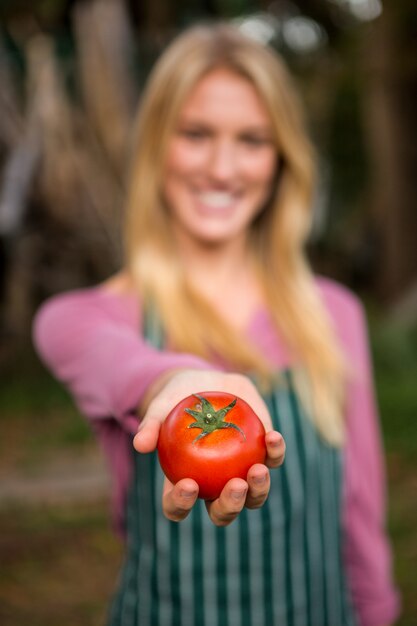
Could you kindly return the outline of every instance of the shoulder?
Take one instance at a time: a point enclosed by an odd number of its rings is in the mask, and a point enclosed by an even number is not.
[[[325,307],[336,325],[340,325],[345,326],[351,324],[363,323],[364,315],[364,308],[360,299],[354,292],[344,285],[326,277],[316,276],[316,284]]]
[[[54,337],[77,335],[88,332],[108,324],[116,324],[120,326],[137,326],[139,319],[139,305],[138,298],[132,294],[115,293],[101,285],[84,288],[53,295],[43,302],[34,316],[33,325],[33,333],[36,343],[44,343],[44,339],[50,340]]]
[[[47,317],[56,317],[63,316],[67,317],[70,314],[76,317],[81,317],[90,312],[96,312],[117,309],[117,298],[107,297],[107,293],[101,287],[92,287],[90,288],[84,288],[56,294],[46,299],[39,308],[35,317],[35,321]]]
[[[76,289],[51,296],[41,305],[40,310],[60,310],[64,311],[68,309],[84,311],[89,308],[106,310],[110,312],[122,311],[138,299],[137,294],[125,272],[121,272],[111,277],[100,284],[88,287]]]
[[[32,326],[32,341],[39,356],[55,372],[73,373],[73,363],[83,363],[84,358],[90,353],[99,354],[108,344],[115,345],[123,336],[136,337],[139,328],[137,299],[128,301],[120,295],[113,294],[99,286],[75,290],[52,296],[41,305],[34,318]]]
[[[100,299],[100,289],[97,287],[89,287],[87,288],[81,288],[63,292],[56,293],[49,297],[41,304],[40,309],[51,308],[64,308],[79,305],[94,305],[98,303]]]
[[[70,314],[73,318],[81,317],[89,314],[102,315],[119,318],[137,318],[139,298],[136,292],[124,282],[124,278],[119,274],[102,283],[91,287],[81,288],[53,295],[44,301],[40,307],[35,317],[35,323],[38,318],[61,316],[66,317]]]
[[[344,285],[330,278],[322,276],[316,276],[315,279],[317,287],[326,305],[330,306],[334,309],[339,309],[347,306],[347,307],[355,309],[361,308],[361,302],[357,295],[350,289]]]

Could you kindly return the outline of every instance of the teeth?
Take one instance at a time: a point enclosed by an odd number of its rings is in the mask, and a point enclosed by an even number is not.
[[[206,192],[201,194],[200,194],[199,198],[201,202],[214,208],[222,208],[227,206],[231,204],[233,200],[232,194],[223,192]]]

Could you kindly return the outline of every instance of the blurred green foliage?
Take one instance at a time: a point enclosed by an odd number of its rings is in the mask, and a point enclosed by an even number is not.
[[[375,379],[384,435],[388,451],[394,452],[402,458],[403,462],[416,466],[417,450],[417,326],[410,328],[404,328],[394,322],[380,321],[375,320],[371,325],[371,334],[372,350],[374,358]]]

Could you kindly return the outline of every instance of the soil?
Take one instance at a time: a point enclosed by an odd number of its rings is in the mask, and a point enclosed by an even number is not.
[[[18,469],[14,468],[1,477],[0,488],[0,510],[15,504],[24,505],[60,504],[74,502],[89,502],[103,500],[110,492],[110,480],[104,461],[97,449],[92,447],[85,450],[69,451],[61,451],[56,455],[34,468]]]
[[[0,623],[4,626],[75,626],[102,626],[105,622],[112,593],[115,587],[123,553],[123,544],[114,534],[110,525],[109,504],[110,485],[106,466],[95,444],[47,455],[44,461],[33,465],[12,464],[7,471],[2,467],[0,485],[0,550],[2,566],[0,570]]]

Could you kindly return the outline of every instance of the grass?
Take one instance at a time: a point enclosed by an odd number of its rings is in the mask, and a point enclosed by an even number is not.
[[[0,572],[0,623],[5,626],[57,626],[100,626],[104,623],[108,600],[115,583],[122,555],[121,547],[108,525],[108,501],[99,502],[53,505],[15,506],[0,510],[0,551],[3,557]],[[397,626],[417,626],[417,596],[415,592],[415,575],[417,559],[417,419],[417,329],[405,330],[372,315],[371,336],[375,367],[375,378],[386,452],[389,493],[389,530],[394,550],[396,580],[403,596],[404,612]],[[19,355],[0,379],[0,424],[4,434],[0,439],[0,472],[4,475],[11,471],[33,472],[50,458],[63,453],[75,455],[96,446],[89,427],[74,407],[67,393],[39,365],[32,354]]]

